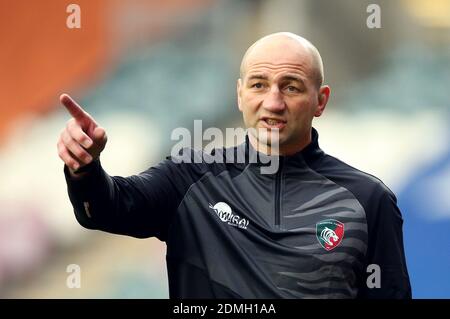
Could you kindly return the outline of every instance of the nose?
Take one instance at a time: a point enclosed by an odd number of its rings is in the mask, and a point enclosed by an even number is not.
[[[282,95],[278,87],[272,87],[270,90],[264,98],[262,105],[262,107],[268,111],[276,113],[281,112],[285,109],[286,105]]]

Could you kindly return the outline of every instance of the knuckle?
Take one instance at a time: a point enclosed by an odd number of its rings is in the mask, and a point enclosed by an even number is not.
[[[60,151],[59,156],[62,160],[64,162],[67,164],[68,160],[68,158],[69,158],[67,153],[63,152],[61,152]]]
[[[67,130],[70,135],[72,135],[74,131],[74,127],[75,126],[71,125],[67,127]]]
[[[72,128],[71,132],[69,133],[71,133],[71,137],[77,141],[80,142],[83,136],[83,134],[81,130],[82,129],[76,128]]]
[[[76,139],[78,143],[82,145],[83,144],[85,140],[87,140],[86,136],[81,132],[77,132],[75,139]]]
[[[64,148],[59,144],[57,148],[58,154],[60,155],[64,153]]]
[[[82,158],[83,154],[83,152],[79,147],[75,147],[73,151],[72,152],[76,157],[81,158]]]
[[[70,148],[76,148],[78,144],[76,142],[72,137],[68,137],[66,141],[66,145]]]
[[[62,144],[67,147],[70,145],[70,141],[66,135],[65,134],[62,138]]]
[[[62,141],[64,145],[68,145],[70,141],[70,136],[67,131],[64,131],[61,137]]]
[[[71,118],[73,119],[70,119],[66,127],[66,128],[69,132],[73,132],[72,131],[77,129],[79,126],[75,120],[75,119]]]

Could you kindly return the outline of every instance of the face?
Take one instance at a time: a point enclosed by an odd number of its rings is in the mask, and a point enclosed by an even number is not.
[[[295,41],[283,39],[255,46],[249,53],[244,61],[242,78],[238,80],[237,88],[239,109],[242,113],[246,127],[257,129],[249,131],[250,143],[259,150],[270,148],[276,137],[275,130],[278,130],[279,138],[279,150],[281,154],[286,155],[299,151],[310,142],[312,121],[313,117],[321,115],[328,99],[329,93],[329,88],[325,86],[319,88],[314,76],[314,64],[309,49]],[[257,134],[263,131],[267,134]]]

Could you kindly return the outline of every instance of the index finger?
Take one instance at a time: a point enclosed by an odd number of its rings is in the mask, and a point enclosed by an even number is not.
[[[73,100],[68,94],[63,94],[59,97],[61,102],[72,116],[74,118],[77,120],[80,120],[84,118],[89,118],[89,116],[78,103]]]

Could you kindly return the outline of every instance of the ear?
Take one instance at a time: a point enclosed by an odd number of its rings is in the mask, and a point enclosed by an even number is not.
[[[315,117],[320,117],[323,112],[326,106],[330,96],[331,90],[329,86],[327,85],[323,85],[319,90],[318,99],[318,103],[317,108],[314,114]]]
[[[241,96],[242,86],[242,80],[239,78],[237,81],[237,101],[239,110],[242,112]]]

